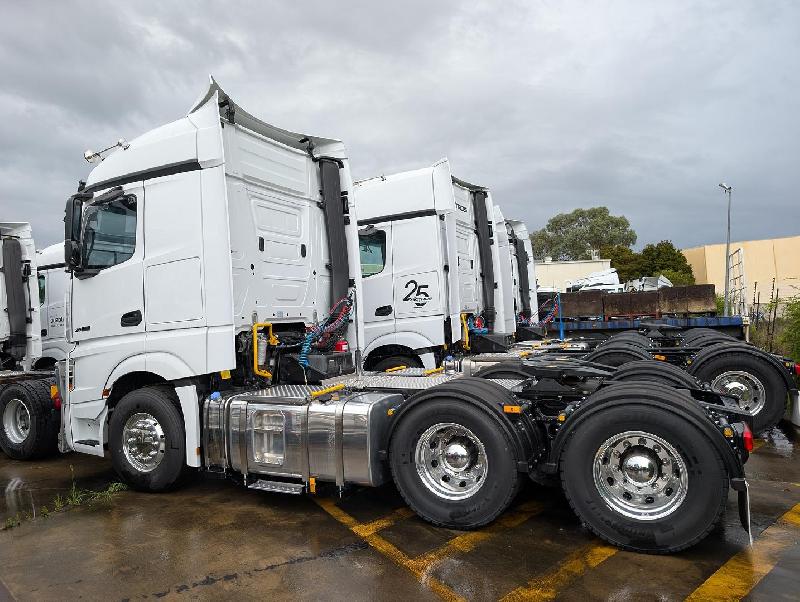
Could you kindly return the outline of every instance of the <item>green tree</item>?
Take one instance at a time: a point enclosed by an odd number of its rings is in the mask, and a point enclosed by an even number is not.
[[[544,228],[531,234],[531,238],[534,256],[539,259],[549,255],[555,260],[578,260],[591,258],[591,250],[598,250],[602,247],[613,246],[629,247],[636,243],[637,237],[625,216],[613,216],[605,206],[586,209],[577,209],[569,213],[558,214],[550,219]]]
[[[787,301],[784,311],[783,318],[785,322],[784,328],[780,336],[780,341],[785,347],[790,357],[796,362],[800,362],[800,296],[795,296]]]
[[[600,257],[611,260],[611,267],[617,269],[620,281],[624,282],[645,276],[654,276],[663,275],[667,278],[676,286],[683,286],[690,285],[695,283],[693,272],[684,255],[669,241],[662,241],[656,244],[647,244],[639,254],[627,247],[619,245],[600,247]]]
[[[600,247],[600,258],[611,259],[611,267],[617,270],[620,282],[626,282],[633,279],[641,277],[645,271],[641,254],[635,252],[628,247],[620,245],[607,246]]]

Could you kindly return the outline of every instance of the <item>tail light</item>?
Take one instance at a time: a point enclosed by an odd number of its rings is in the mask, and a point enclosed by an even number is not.
[[[61,395],[57,385],[50,385],[50,396],[53,403],[53,408],[56,410],[60,410],[62,406],[62,399]]]
[[[794,371],[795,375],[800,376],[800,363],[795,363],[794,366]]]
[[[349,345],[346,340],[342,339],[335,343],[333,348],[334,352],[349,352]]]
[[[754,447],[754,440],[753,433],[749,426],[744,422],[744,428],[742,436],[743,444],[745,449],[748,453],[753,451]]]

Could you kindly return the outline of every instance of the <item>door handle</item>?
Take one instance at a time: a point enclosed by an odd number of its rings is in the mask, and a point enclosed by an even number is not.
[[[128,312],[122,315],[120,322],[121,327],[131,327],[136,326],[140,324],[142,320],[142,313],[139,309],[134,311]]]
[[[386,316],[390,315],[393,311],[393,309],[391,305],[386,305],[384,306],[378,307],[375,311],[375,316]]]

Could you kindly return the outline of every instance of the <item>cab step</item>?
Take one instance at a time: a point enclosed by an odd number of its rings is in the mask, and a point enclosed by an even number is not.
[[[305,489],[305,485],[300,483],[292,483],[280,481],[272,481],[260,479],[248,485],[249,489],[280,493],[284,493],[298,495],[303,493]]]

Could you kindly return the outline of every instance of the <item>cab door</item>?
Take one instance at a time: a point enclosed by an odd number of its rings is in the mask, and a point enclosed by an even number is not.
[[[81,243],[82,269],[72,275],[71,316],[71,341],[77,344],[71,355],[75,359],[74,388],[70,397],[72,404],[100,400],[106,380],[115,366],[124,359],[144,352],[143,238],[144,187],[139,184],[98,196],[83,206]]]
[[[395,310],[393,298],[393,229],[391,221],[367,226],[359,230],[359,238],[364,310],[363,314],[365,333],[365,348],[376,339],[395,332]]]

